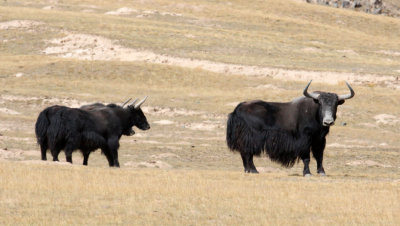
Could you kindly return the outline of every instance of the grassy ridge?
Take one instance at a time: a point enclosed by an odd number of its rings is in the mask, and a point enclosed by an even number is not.
[[[206,2],[198,1],[191,3],[175,1],[161,1],[139,4],[128,1],[119,1],[117,5],[104,3],[96,4],[90,1],[78,4],[66,3],[53,10],[42,10],[41,8],[1,7],[2,20],[25,19],[44,21],[49,29],[48,38],[52,37],[52,31],[62,29],[70,32],[95,34],[117,40],[128,47],[153,50],[158,53],[170,54],[176,56],[250,65],[269,66],[298,69],[361,72],[381,74],[397,74],[400,57],[395,55],[385,54],[379,51],[388,51],[399,52],[398,39],[400,32],[400,23],[398,19],[330,8],[316,5],[303,4],[290,1],[256,1],[250,5],[238,0],[227,5],[223,2]],[[108,11],[119,7],[130,7],[139,11],[127,16],[103,15]],[[159,12],[171,12],[183,14],[180,16],[163,16],[157,13],[138,18],[137,16],[150,9]],[[85,5],[96,5],[92,13],[81,12]],[[37,47],[36,54],[42,50],[43,43],[30,43]],[[189,11],[190,7],[196,7],[200,10]],[[33,5],[39,7],[47,5],[42,3]],[[18,51],[18,47],[9,49],[8,51]],[[30,49],[23,46],[26,51]]]

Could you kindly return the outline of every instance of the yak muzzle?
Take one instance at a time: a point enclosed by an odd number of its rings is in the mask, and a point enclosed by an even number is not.
[[[334,121],[333,118],[327,118],[323,120],[323,126],[329,126],[334,125]]]

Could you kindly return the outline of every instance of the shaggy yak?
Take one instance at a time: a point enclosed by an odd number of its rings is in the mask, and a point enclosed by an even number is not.
[[[35,127],[35,131],[38,143],[41,149],[41,156],[42,160],[47,160],[46,151],[50,149],[54,161],[58,161],[58,154],[64,149],[66,156],[66,161],[72,163],[72,152],[79,149],[82,153],[84,158],[83,164],[87,166],[90,153],[100,148],[102,152],[106,157],[110,166],[119,167],[118,154],[119,140],[122,135],[130,136],[134,134],[132,127],[135,126],[143,130],[148,130],[150,127],[145,116],[140,107],[147,97],[137,103],[137,99],[124,108],[126,102],[121,106],[114,104],[105,105],[100,103],[82,106],[81,108],[71,108],[57,105],[46,108],[39,115]]]
[[[269,102],[257,100],[240,103],[228,117],[226,138],[228,146],[230,150],[240,152],[243,161],[244,171],[250,173],[258,173],[253,161],[253,155],[259,156],[263,152],[267,154],[270,159],[279,163],[286,167],[291,167],[301,158],[304,164],[303,176],[311,176],[309,167],[310,157],[310,150],[317,162],[317,173],[321,175],[325,175],[323,164],[323,157],[326,141],[326,137],[329,132],[330,126],[333,125],[336,118],[337,107],[345,102],[346,99],[352,98],[355,94],[350,85],[346,82],[351,94],[339,95],[334,93],[322,92],[317,91],[309,94],[308,89],[311,83],[311,80],[303,91],[304,96],[295,99],[289,103]]]

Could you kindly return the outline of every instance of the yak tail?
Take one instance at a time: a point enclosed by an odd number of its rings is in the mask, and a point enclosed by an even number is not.
[[[37,121],[35,125],[35,131],[37,139],[37,143],[41,146],[41,148],[47,149],[47,147],[51,148],[63,141],[68,131],[66,130],[62,116],[65,109],[65,107],[56,106],[52,106],[45,109],[39,114]]]
[[[40,146],[44,146],[47,145],[47,131],[50,124],[50,122],[48,116],[49,108],[47,108],[41,112],[40,113],[37,119],[35,126],[35,132],[37,140],[37,142]]]
[[[228,116],[226,137],[227,145],[231,151],[237,151],[241,153],[259,156],[262,153],[267,154],[271,160],[281,164],[283,167],[292,167],[304,153],[309,153],[310,141],[307,137],[297,137],[290,132],[272,128],[261,130],[257,130],[249,126],[241,115],[236,110]]]
[[[231,151],[237,151],[243,153],[248,153],[252,155],[260,155],[264,149],[265,141],[265,136],[262,135],[262,133],[258,133],[248,126],[244,119],[240,115],[235,111],[229,114],[227,124],[227,130],[226,137],[227,145]]]

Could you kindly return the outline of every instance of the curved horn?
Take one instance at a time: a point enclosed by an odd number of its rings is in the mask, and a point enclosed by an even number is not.
[[[318,99],[319,95],[320,94],[310,93],[308,92],[308,88],[310,85],[312,81],[311,79],[310,81],[306,87],[305,88],[303,92],[303,95],[310,98],[317,99]]]
[[[121,106],[123,107],[133,98],[130,98],[124,102]]]
[[[137,98],[129,104],[128,107],[134,106],[134,105],[138,100],[138,98]]]
[[[349,99],[353,97],[354,97],[355,93],[354,91],[348,83],[346,81],[346,84],[348,87],[350,91],[350,94],[339,95],[338,97],[339,101],[342,100]]]
[[[145,96],[143,99],[136,104],[135,104],[134,108],[136,109],[140,108],[140,106],[144,103],[148,96]]]

